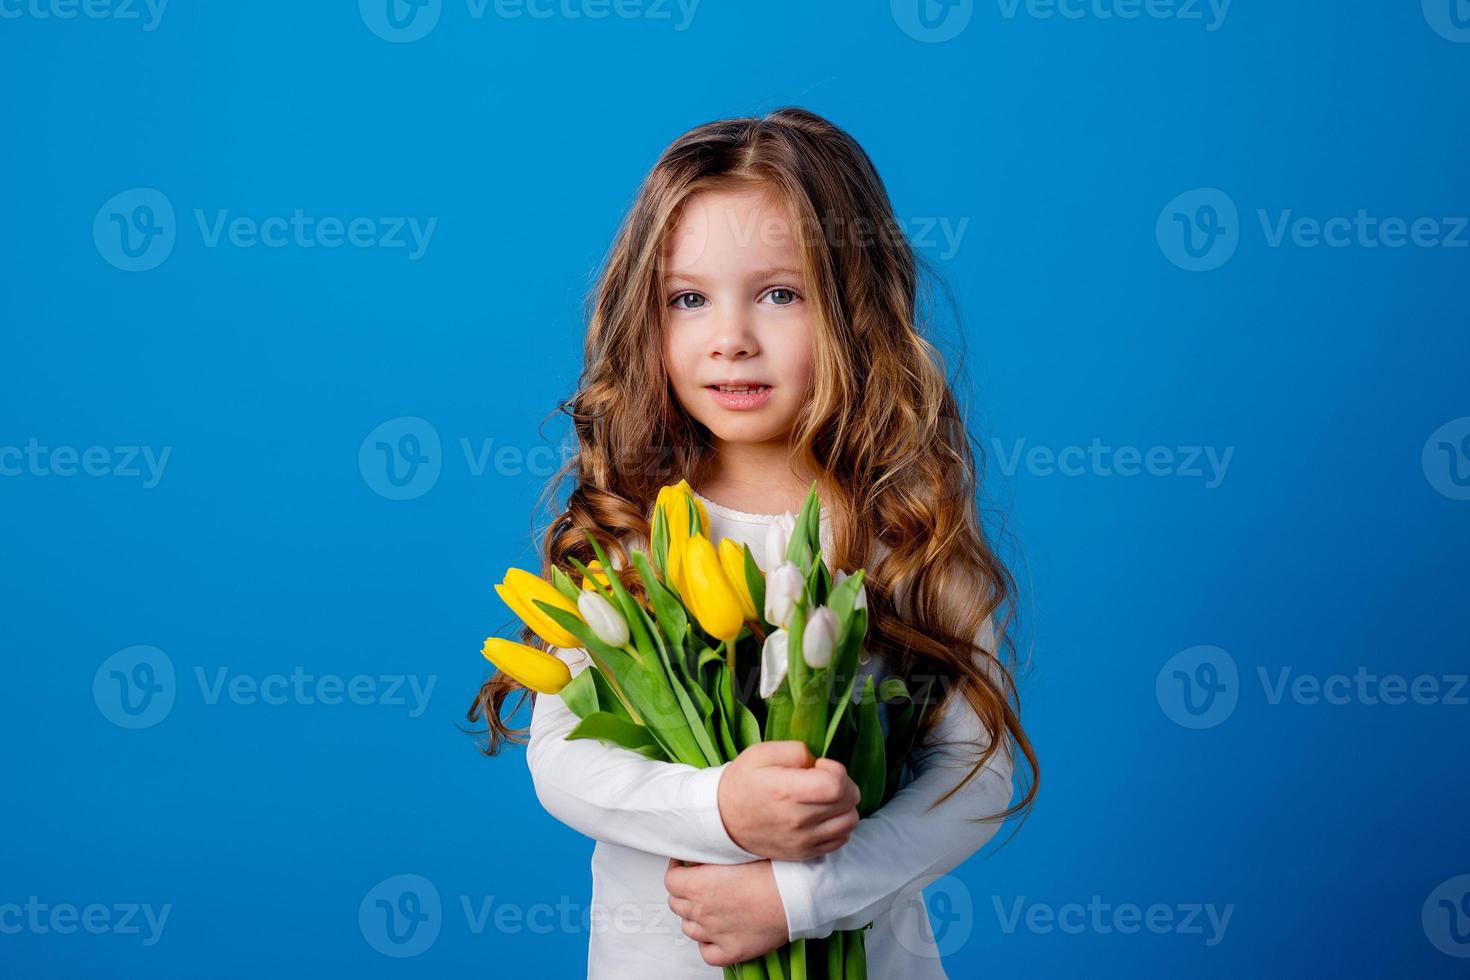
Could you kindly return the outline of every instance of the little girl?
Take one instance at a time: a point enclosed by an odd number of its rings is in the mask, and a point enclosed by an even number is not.
[[[641,188],[603,269],[590,317],[579,391],[560,407],[573,418],[580,451],[546,488],[548,500],[569,474],[576,484],[543,540],[544,572],[594,560],[583,529],[595,529],[618,575],[630,568],[629,549],[649,550],[651,509],[659,487],[684,479],[709,518],[709,537],[746,543],[767,570],[766,530],[818,484],[824,558],[832,569],[868,568],[869,633],[862,672],[900,677],[930,708],[894,798],[859,822],[857,788],[838,762],[815,760],[799,741],[755,744],[730,763],[706,769],[659,761],[595,739],[565,740],[577,719],[557,695],[535,696],[526,756],[539,800],[554,817],[594,839],[589,980],[718,980],[723,965],[748,960],[787,942],[867,926],[868,976],[917,980],[946,977],[918,890],[957,866],[991,839],[1003,818],[1029,810],[1036,790],[1036,758],[1020,723],[1012,677],[1001,658],[1014,582],[987,543],[977,509],[978,480],[968,434],[936,351],[920,334],[917,257],[896,223],[885,188],[866,154],[847,133],[812,112],[786,107],[767,116],[709,122],[682,135],[664,152]],[[489,725],[488,755],[527,735],[502,719],[504,702],[520,685],[497,672],[475,697],[468,718]],[[589,666],[585,650],[552,648],[576,673]],[[1016,758],[1024,759],[1021,799],[1011,806]],[[747,681],[759,665],[736,665]],[[544,644],[526,628],[522,642]]]

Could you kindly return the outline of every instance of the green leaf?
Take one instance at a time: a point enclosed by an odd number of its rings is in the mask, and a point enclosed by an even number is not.
[[[578,600],[579,590],[566,573],[558,567],[554,567],[552,571],[552,583],[563,595],[574,603]]]
[[[793,707],[793,702],[787,678],[767,701],[768,708],[764,734],[765,741],[785,740],[790,738],[790,720]]]
[[[701,739],[702,731],[691,726],[690,713],[681,702],[684,695],[684,685],[671,682],[659,661],[651,657],[636,661],[624,651],[605,644],[576,616],[540,600],[532,600],[548,615],[579,639],[585,649],[606,666],[646,725],[657,733],[674,759],[697,766],[713,764],[712,743],[708,745],[710,752],[705,752],[707,739]]]
[[[584,719],[600,709],[599,694],[596,684],[596,677],[599,672],[595,667],[588,667],[576,675],[559,693],[566,706],[577,716]]]
[[[714,705],[716,722],[715,733],[724,755],[723,761],[731,761],[738,755],[739,750],[731,733],[736,724],[734,720],[729,718],[727,706],[731,695],[729,672],[722,662],[716,671]]]
[[[877,810],[883,801],[887,770],[884,739],[872,677],[867,677],[863,690],[857,737],[848,774],[860,788],[861,794],[858,810],[860,816],[866,816]]]
[[[859,655],[867,634],[867,611],[859,609],[852,613],[844,637],[840,642],[833,664],[834,677],[843,677],[844,681],[839,697],[833,703],[833,714],[826,737],[826,742],[829,746],[834,737],[837,723],[851,708],[853,692],[860,672],[858,668]]]
[[[796,697],[790,721],[791,737],[805,743],[814,756],[821,756],[825,749],[825,733],[827,725],[829,686],[827,671],[815,671],[810,673],[805,686]]]
[[[737,737],[738,747],[742,751],[747,748],[762,741],[760,724],[754,713],[744,703],[738,703],[736,709],[739,716]]]
[[[742,548],[744,559],[744,572],[747,588],[750,594],[758,617],[764,624],[765,576],[758,565],[748,544],[744,544]]]
[[[608,713],[595,712],[580,721],[576,727],[567,735],[567,739],[593,738],[620,746],[654,759],[665,759],[665,753],[649,730]]]

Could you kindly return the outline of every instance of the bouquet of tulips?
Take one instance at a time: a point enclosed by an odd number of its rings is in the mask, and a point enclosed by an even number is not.
[[[532,631],[554,647],[586,649],[594,665],[573,678],[559,657],[495,636],[485,641],[484,657],[530,689],[559,695],[581,720],[567,738],[598,738],[654,758],[705,768],[733,760],[745,748],[763,740],[800,739],[815,756],[841,761],[861,790],[860,817],[874,812],[897,788],[900,764],[911,746],[921,709],[897,677],[856,687],[859,655],[868,630],[864,571],[831,573],[823,560],[819,538],[820,507],[814,482],[798,515],[773,524],[766,543],[766,571],[758,565],[749,548],[728,539],[712,544],[706,510],[683,480],[659,492],[652,521],[651,556],[635,549],[630,556],[647,598],[634,599],[591,534],[587,534],[597,558],[589,567],[570,559],[582,576],[580,588],[559,568],[551,581],[514,568],[495,589]],[[799,940],[756,960],[725,968],[725,976],[742,980],[803,980],[866,977],[863,930],[851,930],[817,940]],[[759,664],[759,691],[739,681]],[[888,705],[887,733],[880,722],[879,700]]]

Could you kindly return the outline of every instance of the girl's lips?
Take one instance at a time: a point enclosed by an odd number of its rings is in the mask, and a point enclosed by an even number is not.
[[[748,410],[757,408],[764,404],[769,398],[773,388],[768,386],[748,394],[739,394],[722,391],[717,386],[710,386],[705,389],[710,392],[715,402],[722,407],[731,410]]]

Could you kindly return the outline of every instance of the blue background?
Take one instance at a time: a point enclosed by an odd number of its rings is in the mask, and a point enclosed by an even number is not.
[[[447,0],[425,37],[401,44],[368,3],[169,4],[154,30],[118,17],[58,19],[53,0],[8,1],[0,32],[3,88],[0,446],[169,448],[162,477],[61,475],[37,462],[0,477],[6,560],[0,573],[0,726],[7,749],[0,823],[0,903],[171,905],[159,942],[134,934],[0,932],[3,976],[442,976],[454,971],[579,976],[584,930],[474,929],[461,906],[586,904],[591,844],[539,809],[519,748],[487,761],[456,727],[485,670],[480,640],[513,627],[489,583],[534,559],[531,513],[549,458],[515,463],[538,446],[561,452],[566,427],[541,422],[576,381],[583,296],[635,187],[665,144],[696,122],[801,103],[849,129],[875,160],[899,213],[957,295],[964,319],[937,328],[991,468],[987,494],[1007,517],[1026,599],[1024,717],[1044,765],[1037,811],[1007,847],[977,855],[941,886],[967,915],[945,964],[952,976],[1463,975],[1468,963],[1438,950],[1420,912],[1440,884],[1470,871],[1465,705],[1273,702],[1258,675],[1465,674],[1470,502],[1455,498],[1470,446],[1420,455],[1438,427],[1470,416],[1467,248],[1272,245],[1257,215],[1441,218],[1470,215],[1470,35],[1430,4],[1235,3],[1224,20],[1167,18],[1043,17],[998,2],[930,9],[940,26],[927,32],[911,4],[699,3],[690,21],[670,5],[633,17],[499,16]],[[207,246],[193,214],[265,217],[436,218],[428,249]],[[1235,906],[1222,942],[1195,934],[1006,927],[996,909],[1085,903]],[[1015,459],[1014,447],[1061,450],[1096,440],[1113,447],[1234,450],[1224,478],[1063,473]],[[397,874],[423,875],[442,899],[438,936],[417,956],[396,959],[374,949],[372,890]],[[124,272],[105,203],[131,188],[156,188],[176,210],[174,250],[151,271]],[[135,644],[157,648],[176,672],[173,709],[149,728],[123,728],[105,660]],[[367,675],[371,704],[261,703],[200,690],[225,675]],[[1196,188],[1218,188],[1239,211],[1212,272],[1186,271],[1165,205]],[[1238,677],[1206,728],[1182,725],[1170,658],[1204,644],[1224,650]],[[413,433],[435,479],[397,501],[368,433],[404,417],[386,441]],[[383,677],[435,683],[423,712]],[[510,454],[484,468],[470,461],[487,447]],[[1197,201],[1176,212],[1206,229]]]

